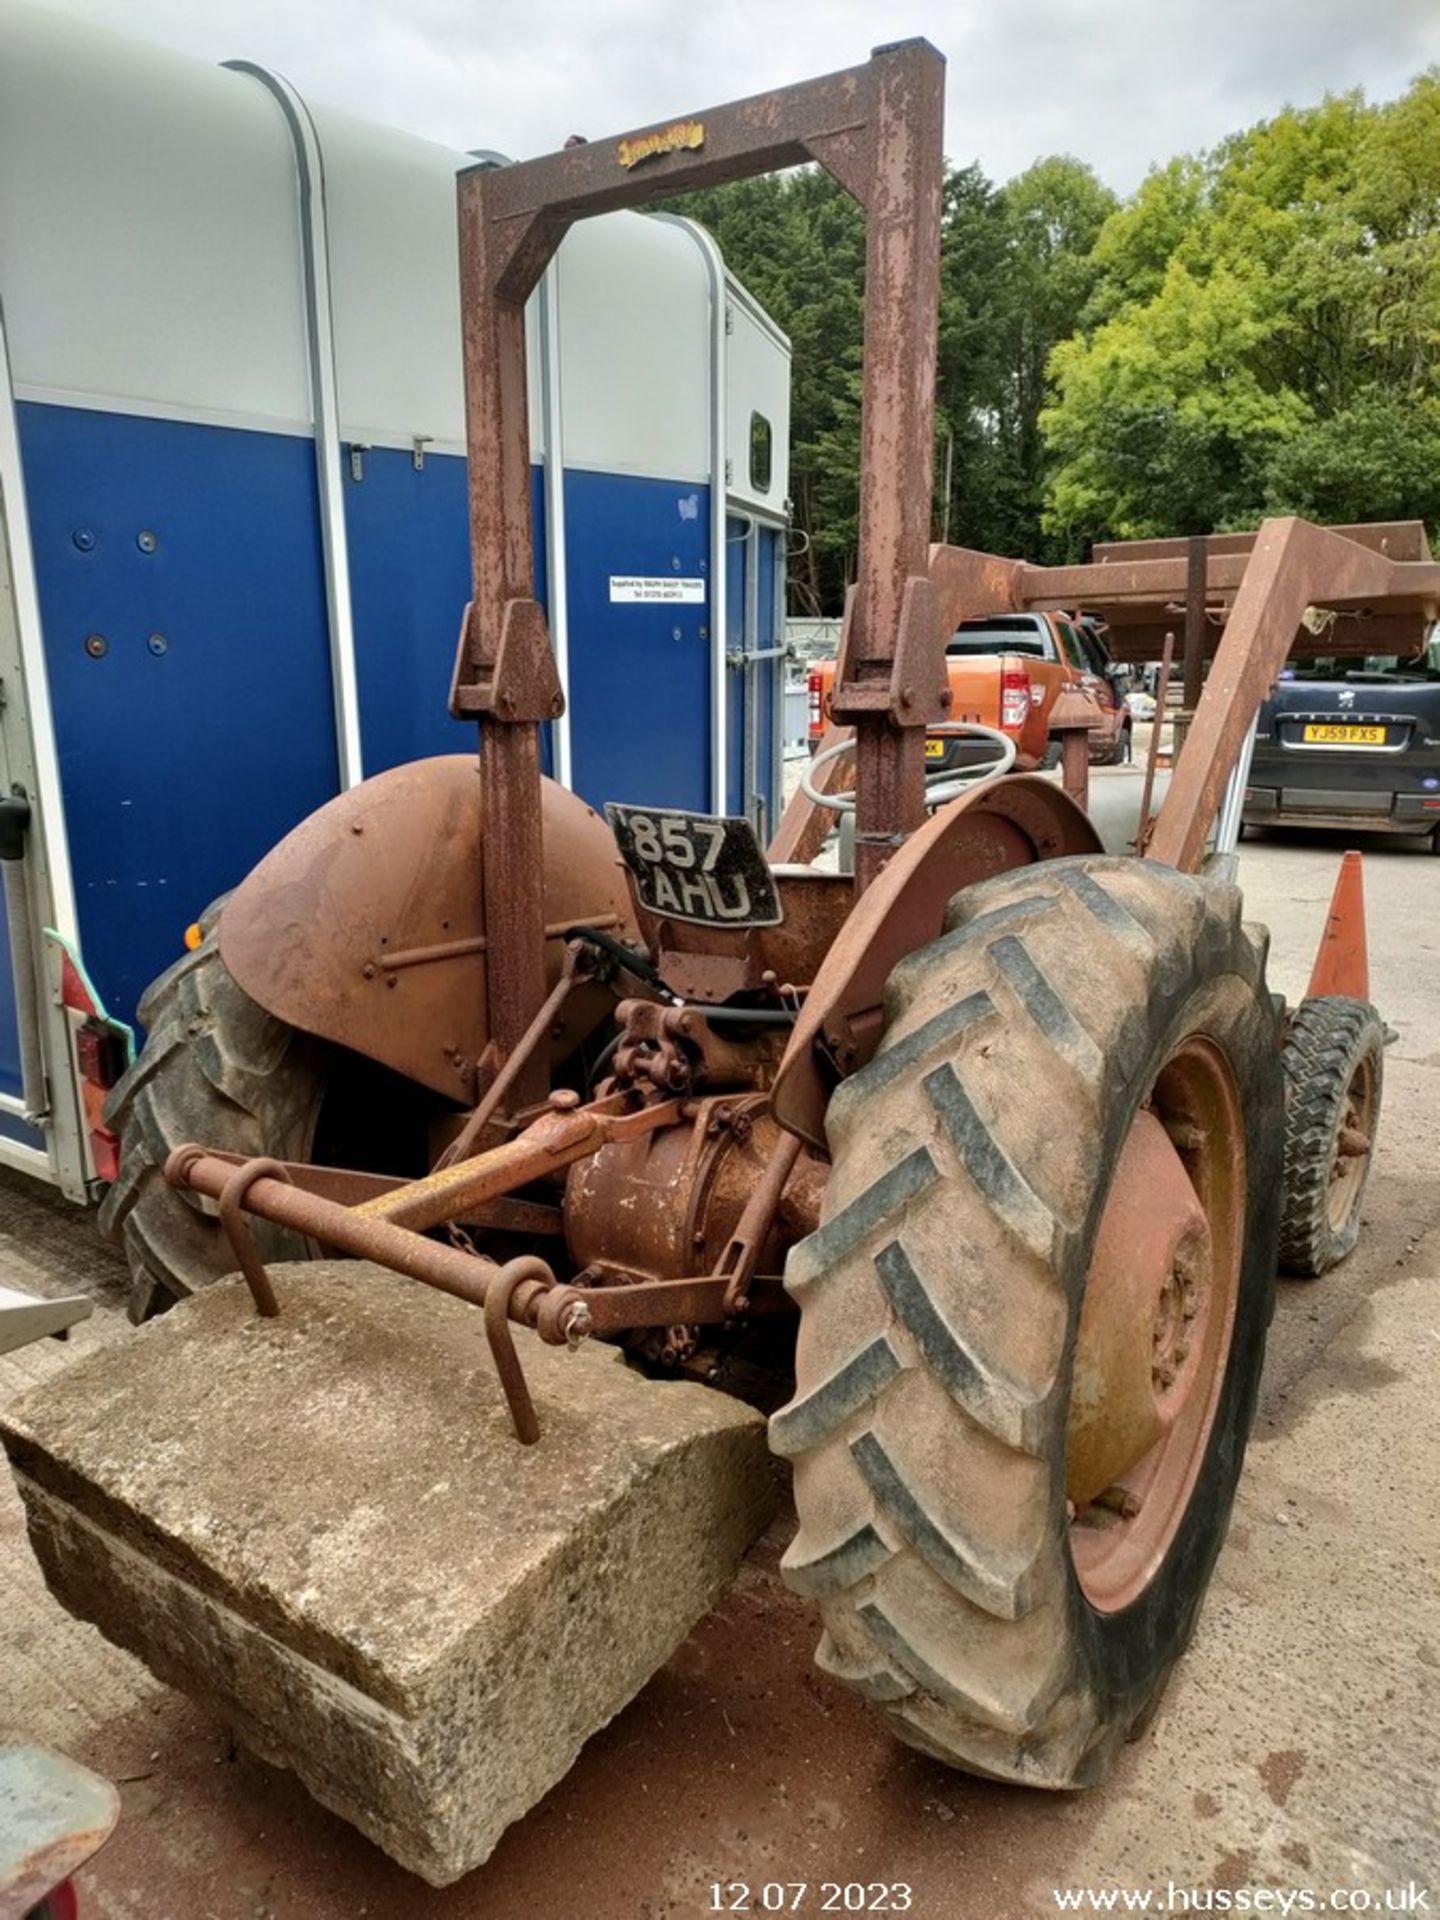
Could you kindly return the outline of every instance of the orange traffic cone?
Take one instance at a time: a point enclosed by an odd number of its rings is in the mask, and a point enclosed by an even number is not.
[[[1343,856],[1306,996],[1342,995],[1365,1001],[1369,998],[1368,967],[1362,856],[1356,851],[1347,851]]]

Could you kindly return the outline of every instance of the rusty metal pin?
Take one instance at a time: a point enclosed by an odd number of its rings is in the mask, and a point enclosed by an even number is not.
[[[509,1319],[511,1296],[525,1282],[553,1283],[553,1277],[545,1262],[531,1256],[521,1256],[502,1267],[488,1283],[483,1311],[486,1336],[519,1442],[533,1446],[540,1438],[539,1423],[514,1341]]]
[[[242,1209],[245,1196],[253,1183],[261,1177],[279,1179],[290,1185],[291,1176],[283,1164],[273,1158],[259,1157],[243,1163],[227,1181],[218,1198],[219,1218],[248,1286],[258,1313],[264,1317],[278,1317],[280,1310],[273,1284],[256,1248],[249,1222]]]

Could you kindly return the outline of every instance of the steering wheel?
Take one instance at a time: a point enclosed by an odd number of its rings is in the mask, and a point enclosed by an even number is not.
[[[966,723],[947,731],[946,738],[976,738],[993,743],[997,750],[995,757],[963,771],[926,773],[925,802],[928,810],[943,805],[977,782],[1009,771],[1016,761],[1017,748],[1014,740],[998,730],[975,723]],[[816,754],[800,776],[801,791],[814,803],[843,815],[855,811],[855,790],[824,792],[815,787],[814,778],[824,765],[853,750],[853,740],[844,740]]]

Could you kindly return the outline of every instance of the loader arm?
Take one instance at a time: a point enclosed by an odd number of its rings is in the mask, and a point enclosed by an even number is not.
[[[1305,624],[1311,613],[1344,619],[1355,631],[1326,642],[1336,653],[1416,647],[1440,612],[1440,569],[1417,522],[1333,528],[1290,517],[1266,520],[1254,535],[1227,535],[1208,540],[1198,615],[1217,621],[1222,632],[1185,746],[1146,849],[1151,857],[1187,872],[1197,869],[1227,781],[1258,709],[1300,639],[1314,641]],[[930,550],[929,577],[941,633],[948,636],[965,619],[1004,612],[1082,608],[1103,618],[1126,640],[1125,658],[1159,658],[1165,632],[1187,600],[1188,562],[1184,541],[1141,541],[1100,546],[1090,564],[1050,567],[940,545]],[[801,791],[788,806],[771,847],[772,860],[813,859],[833,818]],[[850,783],[850,762],[840,756],[821,770],[821,791]],[[839,743],[844,731],[833,727],[822,744]]]
[[[1355,600],[1385,601],[1408,589],[1433,604],[1440,589],[1440,566],[1424,562],[1397,562],[1334,531],[1294,518],[1265,521],[1259,530],[1176,771],[1159,813],[1149,851],[1153,858],[1186,871],[1196,868],[1226,783],[1254,717],[1285,662],[1307,608]]]

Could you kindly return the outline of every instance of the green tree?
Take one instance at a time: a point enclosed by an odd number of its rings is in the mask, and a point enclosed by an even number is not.
[[[950,536],[954,543],[1042,558],[1059,556],[1042,523],[1048,456],[1041,428],[1041,414],[1051,395],[1048,367],[1055,347],[1073,332],[1095,288],[1094,244],[1117,203],[1090,168],[1071,157],[1044,158],[991,197],[985,211],[994,228],[978,260],[959,205],[948,220],[942,245],[942,340],[954,306],[978,309],[986,342],[976,362],[983,379],[973,398],[968,437],[961,437],[955,411],[940,393],[942,424],[954,429],[962,452],[960,496],[952,501]]]
[[[1034,553],[1042,539],[1045,449],[1039,427],[1050,350],[1072,329],[1093,288],[1092,244],[1116,202],[1088,168],[1069,158],[1043,160],[1003,191],[995,189],[977,166],[946,171],[938,359],[935,527],[958,544]],[[856,204],[823,172],[809,169],[676,199],[672,209],[699,220],[713,232],[729,264],[790,335],[793,352],[791,482],[799,541],[791,565],[792,598],[808,610],[839,611],[856,566],[865,222]],[[946,467],[952,475],[948,503],[942,496]]]
[[[1053,559],[1079,555],[1091,539],[1246,527],[1272,511],[1338,520],[1417,516],[1440,523],[1440,70],[1420,76],[1400,100],[1372,107],[1356,92],[1284,112],[1198,155],[1182,155],[1155,169],[1123,206],[1080,161],[1050,156],[1001,188],[974,165],[947,171],[942,239],[934,526],[957,544]],[[793,350],[791,481],[797,534],[790,575],[797,605],[837,613],[855,569],[864,228],[861,212],[821,170],[806,170],[687,197],[675,206],[711,227],[732,267],[790,334]]]
[[[1057,397],[1042,419],[1051,461],[1047,520],[1053,534],[1072,543],[1104,533],[1133,536],[1249,525],[1266,512],[1293,511],[1336,520],[1440,515],[1440,377],[1440,75],[1431,72],[1393,104],[1375,107],[1351,93],[1282,115],[1227,140],[1211,154],[1178,160],[1153,174],[1101,230],[1092,255],[1097,278],[1082,331],[1057,347],[1050,366]]]

